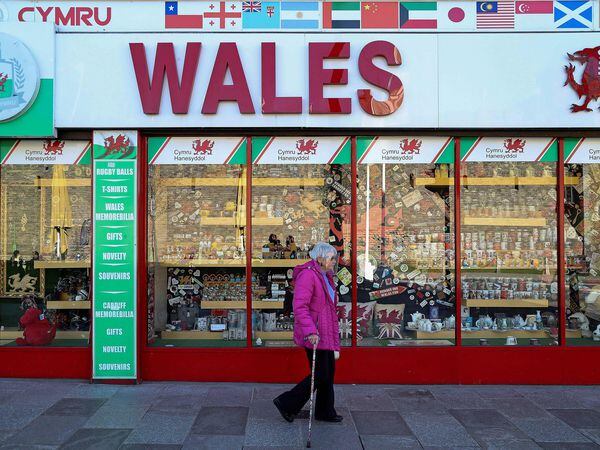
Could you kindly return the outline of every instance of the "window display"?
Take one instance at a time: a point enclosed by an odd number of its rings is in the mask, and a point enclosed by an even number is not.
[[[253,341],[256,346],[292,346],[293,314],[292,308],[293,290],[292,280],[294,267],[307,261],[309,248],[318,241],[328,242],[338,249],[339,256],[336,281],[339,298],[342,345],[350,345],[351,325],[350,220],[351,195],[350,142],[349,137],[265,137],[252,139],[253,164],[252,169],[252,281],[257,285],[253,292]]]
[[[566,294],[565,303],[566,309],[567,345],[600,345],[600,208],[600,166],[598,156],[600,152],[600,138],[567,138],[564,142],[565,171],[564,175],[565,195],[565,209],[564,230],[566,265]],[[574,334],[581,334],[582,339],[568,339]]]
[[[357,183],[358,218],[357,267],[358,305],[357,317],[358,344],[363,346],[398,345],[453,345],[455,334],[454,232],[454,191],[453,184],[454,140],[446,137],[358,137],[357,143],[358,178]]]
[[[246,139],[241,137],[149,138],[148,197],[148,260],[151,297],[148,304],[149,322],[149,344],[161,346],[246,346],[246,239]]]
[[[29,345],[84,346],[88,344],[90,317],[89,272],[90,264],[91,192],[91,143],[86,141],[40,140],[1,140],[0,146],[0,342],[4,345]],[[35,339],[34,329],[50,328],[52,337],[48,342]]]
[[[557,345],[559,314],[558,315],[556,185],[557,140],[549,138],[461,138],[461,257],[462,289],[462,339],[464,345]]]

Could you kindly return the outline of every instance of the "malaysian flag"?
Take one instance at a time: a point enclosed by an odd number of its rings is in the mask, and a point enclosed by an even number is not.
[[[514,29],[515,21],[515,1],[479,1],[476,3],[477,11],[476,23],[477,29]]]
[[[242,11],[245,12],[260,12],[262,8],[262,2],[260,1],[243,1],[242,4]]]

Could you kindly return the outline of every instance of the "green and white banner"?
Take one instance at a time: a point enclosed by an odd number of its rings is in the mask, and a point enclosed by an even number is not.
[[[253,164],[349,164],[351,160],[351,142],[349,137],[314,136],[310,137],[252,137],[252,148]]]
[[[463,137],[461,140],[461,162],[556,162],[558,158],[558,142],[556,138],[540,137]]]
[[[587,164],[600,163],[600,138],[564,138],[564,159],[565,163],[582,164]]]
[[[213,137],[203,136],[201,137],[153,137],[148,139],[148,161],[149,165],[164,164],[246,164],[246,137]]]
[[[450,137],[424,136],[415,136],[381,137],[378,136],[374,137],[357,137],[357,160],[359,164],[374,164],[389,163],[412,164],[449,163],[454,163],[454,139]]]
[[[93,379],[133,379],[137,376],[136,325],[136,272],[137,266],[136,243],[137,179],[136,161],[137,157],[137,132],[119,130],[115,131],[95,131],[93,138],[94,197],[93,226],[94,233],[93,270]]]
[[[54,118],[54,91],[55,41],[54,25],[47,23],[20,23],[2,22],[0,29],[0,137],[55,137]]]
[[[32,165],[39,164],[50,165],[63,164],[67,165],[86,164],[91,164],[91,141],[79,140],[60,140],[56,139],[40,140],[28,140],[6,139],[0,141],[0,165]]]

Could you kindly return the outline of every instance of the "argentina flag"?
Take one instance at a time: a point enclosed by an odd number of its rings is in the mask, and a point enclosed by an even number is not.
[[[283,1],[281,4],[281,29],[316,29],[320,28],[320,2],[299,2]]]

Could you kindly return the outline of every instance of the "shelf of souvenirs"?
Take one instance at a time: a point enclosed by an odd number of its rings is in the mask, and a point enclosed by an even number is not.
[[[509,336],[512,336],[518,338],[551,338],[552,336],[549,329],[535,330],[512,329],[504,330],[497,330],[461,329],[461,335],[463,339],[469,339],[484,338],[489,339],[498,338],[503,339]],[[578,329],[566,329],[566,338],[582,338],[582,332]]]
[[[55,339],[64,339],[68,340],[75,339],[88,339],[89,335],[89,331],[63,330],[57,330],[56,333]],[[19,330],[16,328],[5,328],[0,330],[0,340],[13,340],[23,337],[23,330]]]
[[[477,273],[516,274],[523,274],[542,275],[546,274],[550,275],[556,273],[557,269],[556,266],[539,267],[537,268],[525,267],[521,268],[500,266],[490,266],[488,267],[461,267],[461,273]]]
[[[201,309],[215,309],[219,310],[232,309],[246,309],[246,300],[223,300],[221,301],[201,301],[200,305]],[[284,304],[283,300],[254,300],[252,304],[252,309],[282,309]]]
[[[157,180],[158,186],[165,187],[198,187],[202,186],[225,187],[236,187],[247,184],[245,178],[235,178],[217,177],[213,178],[197,177],[188,177],[186,178],[161,178]],[[266,178],[252,177],[252,187],[263,187],[261,186],[276,187],[305,186],[315,186],[320,187],[324,185],[324,178],[294,178],[284,177],[278,178],[270,177]]]
[[[462,219],[462,225],[469,226],[486,226],[509,227],[547,227],[547,220],[543,217],[487,217],[465,216]]]
[[[91,267],[91,264],[89,260],[35,260],[34,263],[34,269],[68,269],[85,268],[87,269]]]
[[[465,299],[464,301],[467,307],[472,308],[472,307],[481,308],[487,307],[494,308],[548,308],[548,299],[533,299],[527,298],[529,299]]]
[[[220,267],[243,268],[247,267],[245,259],[169,259],[163,258],[159,263],[160,266],[169,267]],[[261,268],[292,268],[298,265],[303,264],[309,261],[308,259],[252,259],[252,267]],[[151,265],[153,262],[149,262]]]
[[[557,183],[557,178],[553,176],[541,176],[537,177],[533,176],[485,177],[480,177],[462,176],[461,183],[462,186],[497,186],[501,185],[508,186],[512,186],[516,185],[523,186],[555,186]],[[419,177],[415,179],[415,186],[450,186],[454,184],[454,177]],[[565,177],[565,185],[576,185],[580,182],[580,177]]]
[[[51,310],[62,309],[73,310],[77,309],[82,310],[89,310],[91,306],[91,302],[86,300],[82,301],[46,301],[46,308]]]
[[[226,226],[245,227],[246,225],[245,215],[239,218],[235,217],[209,217],[205,216],[200,218],[200,226]],[[284,222],[283,217],[252,217],[252,226],[283,226]]]
[[[161,332],[161,339],[172,340],[224,340],[224,333],[221,331],[206,331],[192,330],[172,331],[166,330]],[[269,340],[293,340],[293,331],[285,330],[287,331],[254,331],[254,339]]]

